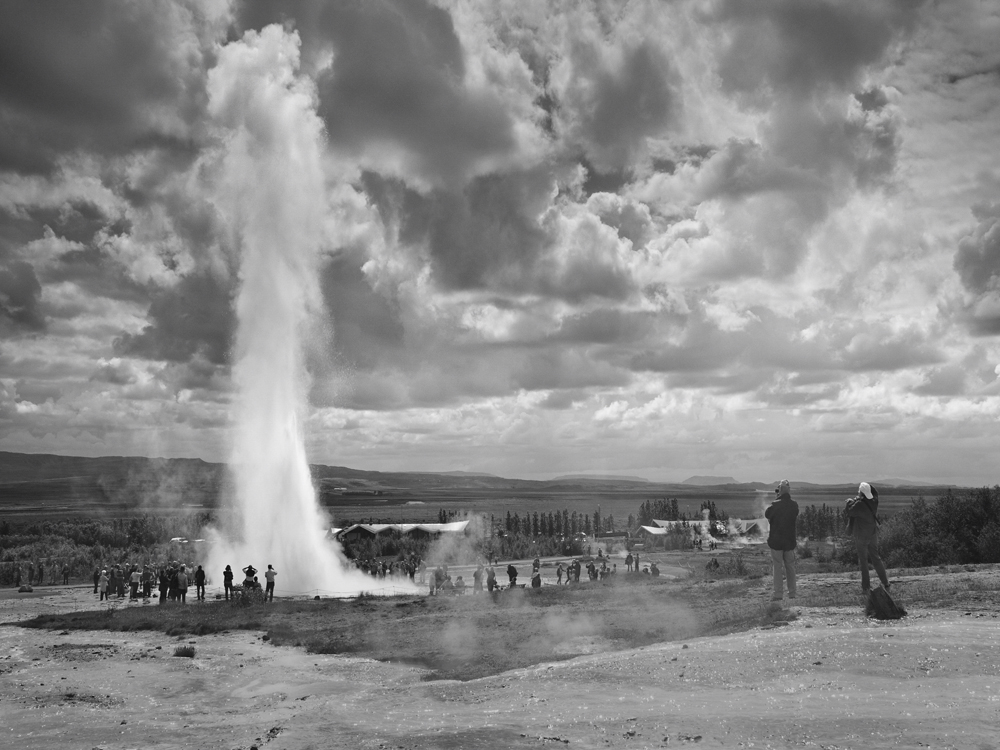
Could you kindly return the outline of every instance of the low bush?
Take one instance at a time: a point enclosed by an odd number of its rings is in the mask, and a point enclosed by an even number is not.
[[[176,657],[184,657],[193,658],[195,655],[195,646],[185,645],[187,646],[179,646],[175,648],[173,655]]]

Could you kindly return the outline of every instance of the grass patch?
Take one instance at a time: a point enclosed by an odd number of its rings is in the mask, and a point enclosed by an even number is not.
[[[193,658],[195,655],[195,646],[177,646],[174,650],[173,655],[176,657],[184,657]]]
[[[769,601],[769,582],[759,579],[770,558],[750,551],[739,561],[719,560],[745,575],[709,576],[702,561],[690,580],[679,581],[629,574],[577,585],[518,589],[490,595],[376,597],[365,595],[343,600],[279,600],[267,603],[214,601],[195,606],[167,605],[42,615],[16,625],[57,630],[152,630],[178,637],[244,630],[265,631],[271,645],[303,648],[318,654],[351,654],[384,661],[419,665],[429,669],[428,678],[471,679],[587,653],[642,647],[657,643],[745,631],[757,627],[779,627],[796,618],[791,611]],[[1000,578],[995,569],[967,571],[963,565],[949,573],[934,569],[912,577],[909,571],[891,570],[894,597],[907,609],[950,607],[969,609],[995,608],[1000,602]],[[808,573],[801,580],[796,608],[853,607],[864,611],[856,569],[849,576]]]
[[[769,622],[763,609],[740,602],[760,584],[735,580],[727,582],[726,595],[706,597],[698,586],[645,576],[620,575],[615,578],[569,586],[518,589],[490,595],[379,598],[365,595],[346,600],[285,600],[258,606],[229,606],[225,601],[194,606],[164,605],[151,609],[123,609],[39,616],[18,625],[59,630],[152,630],[180,636],[239,630],[264,630],[273,646],[300,646],[313,653],[359,655],[380,660],[420,665],[431,670],[429,678],[469,679],[596,651],[615,650],[744,629]]]

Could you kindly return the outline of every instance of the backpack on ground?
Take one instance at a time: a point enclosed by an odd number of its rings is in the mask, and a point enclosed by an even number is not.
[[[870,591],[867,597],[865,612],[866,616],[872,618],[880,620],[893,620],[900,619],[906,615],[905,609],[901,606],[896,604],[888,592],[881,586]]]

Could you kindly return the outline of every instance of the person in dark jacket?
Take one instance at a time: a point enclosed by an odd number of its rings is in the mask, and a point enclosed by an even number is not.
[[[196,588],[196,600],[201,601],[205,601],[206,574],[201,565],[198,565],[194,575],[194,580]]]
[[[226,601],[230,599],[230,594],[233,587],[233,582],[234,574],[230,565],[226,565],[223,575],[225,597]]]
[[[797,503],[791,498],[789,480],[782,480],[776,489],[777,499],[764,511],[770,527],[767,543],[771,550],[773,566],[773,586],[772,601],[781,601],[783,597],[783,576],[787,585],[788,598],[793,600],[796,596],[795,550],[796,546],[796,521],[799,509]]]
[[[880,522],[877,515],[878,505],[878,492],[867,482],[862,482],[859,486],[857,497],[847,499],[845,512],[848,519],[848,532],[853,539],[856,547],[861,574],[862,591],[866,595],[870,590],[869,561],[874,568],[885,590],[888,591],[890,587],[885,568],[877,549],[877,530]]]

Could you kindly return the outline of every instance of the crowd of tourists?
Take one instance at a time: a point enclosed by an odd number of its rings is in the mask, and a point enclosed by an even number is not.
[[[194,601],[205,601],[208,576],[202,565],[172,561],[160,566],[129,564],[117,564],[95,568],[93,575],[93,592],[101,601],[127,598],[131,602],[158,598],[159,603],[176,602],[183,604],[187,602],[189,589],[194,588]],[[266,583],[262,589],[257,570],[251,564],[243,568],[244,578],[240,584],[235,584],[232,567],[228,564],[223,572],[224,599],[228,600],[238,591],[261,590],[265,600],[273,600],[277,571],[269,564],[263,574]]]
[[[357,569],[375,578],[382,579],[395,579],[402,580],[407,579],[411,582],[415,582],[416,575],[420,574],[420,583],[423,583],[426,570],[426,564],[418,555],[412,555],[402,560],[392,561],[369,559],[355,559],[354,564]]]
[[[529,583],[518,584],[519,571],[512,561],[503,571],[507,576],[506,587],[497,577],[499,565],[492,560],[485,563],[480,562],[473,573],[471,587],[460,574],[453,579],[446,565],[440,565],[433,569],[427,579],[430,594],[456,594],[501,591],[507,589],[531,587],[538,588],[542,587],[541,560],[536,557],[532,562]],[[556,585],[578,584],[586,571],[586,580],[599,581],[608,579],[618,574],[618,566],[599,550],[597,557],[587,561],[585,565],[578,559],[558,563],[555,569]],[[661,574],[655,562],[640,568],[638,555],[628,554],[626,560],[628,571],[657,577]],[[422,573],[420,583],[424,582]]]
[[[56,585],[56,575],[59,574],[64,585],[68,584],[71,570],[69,564],[65,564],[60,568],[57,563],[46,566],[45,560],[39,560],[37,564],[33,561],[28,561],[23,568],[20,562],[14,563],[13,576],[14,587],[42,585],[45,583],[45,574],[47,570],[50,576],[49,585]]]

